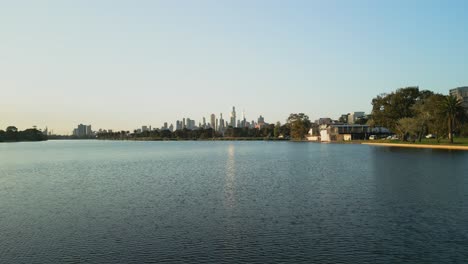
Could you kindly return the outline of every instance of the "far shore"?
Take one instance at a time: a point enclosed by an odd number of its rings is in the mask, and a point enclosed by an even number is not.
[[[374,146],[393,147],[414,148],[435,149],[456,150],[463,150],[468,151],[468,146],[447,145],[443,145],[425,144],[411,144],[391,143],[378,143],[362,142],[361,144]]]

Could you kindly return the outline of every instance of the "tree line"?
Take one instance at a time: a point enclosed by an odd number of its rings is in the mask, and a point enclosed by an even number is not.
[[[40,131],[34,128],[27,129],[22,131],[20,131],[14,126],[9,126],[4,130],[0,130],[0,142],[8,142],[29,141],[41,141],[46,140],[48,139],[46,135],[45,135]]]
[[[402,141],[420,141],[424,135],[431,134],[439,141],[443,138],[448,138],[452,144],[454,135],[464,136],[468,136],[467,110],[463,108],[462,101],[454,96],[438,94],[431,91],[425,90],[420,91],[418,87],[408,87],[399,89],[388,94],[382,94],[372,99],[372,110],[371,117],[368,124],[372,126],[378,125],[386,127],[399,136]]]

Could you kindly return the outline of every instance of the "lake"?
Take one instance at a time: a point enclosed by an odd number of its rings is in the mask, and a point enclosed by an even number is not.
[[[405,149],[346,144],[324,144],[262,141],[252,142],[233,141],[141,142],[79,140],[0,144],[0,263],[236,263],[240,262],[261,263],[466,263],[468,259],[468,152],[419,149]]]

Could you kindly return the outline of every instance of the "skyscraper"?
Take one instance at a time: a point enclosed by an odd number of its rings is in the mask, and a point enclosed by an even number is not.
[[[222,131],[220,132],[224,131],[224,126],[225,128],[224,124],[224,120],[221,112],[220,115],[219,123],[218,127],[218,131]]]
[[[216,118],[214,113],[212,113],[210,117],[211,119],[211,127],[216,130],[217,126],[216,123]]]
[[[242,127],[246,127],[247,126],[247,122],[245,116],[245,110],[243,110],[242,114],[242,118],[241,125]]]
[[[230,117],[230,123],[229,125],[233,127],[236,127],[236,113],[235,108],[233,105],[232,111]]]

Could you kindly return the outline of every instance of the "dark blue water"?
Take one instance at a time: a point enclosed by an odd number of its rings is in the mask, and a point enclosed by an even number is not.
[[[280,142],[122,142],[100,141],[51,141],[47,142],[0,144],[0,263],[240,263],[468,263],[468,152],[388,148],[367,146]]]

